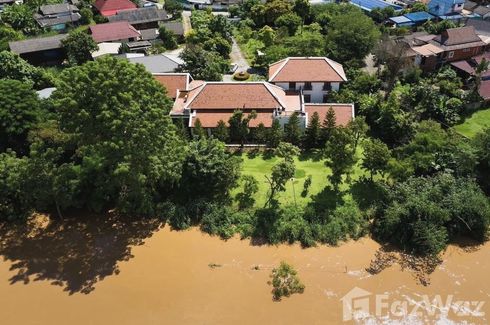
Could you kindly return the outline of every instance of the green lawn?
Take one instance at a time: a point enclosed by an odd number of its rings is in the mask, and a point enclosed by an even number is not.
[[[323,190],[329,183],[326,177],[330,174],[330,170],[324,164],[324,160],[315,159],[313,155],[303,156],[299,158],[295,158],[296,176],[294,180],[287,183],[286,187],[286,191],[279,194],[279,201],[284,204],[290,203],[294,204],[296,198],[296,204],[304,205],[311,201],[311,196],[317,194]],[[259,183],[259,190],[255,197],[256,201],[255,207],[262,207],[266,202],[268,190],[268,183],[265,176],[270,176],[272,167],[282,158],[265,156],[261,153],[254,155],[244,153],[239,156],[243,159],[242,170],[242,175],[251,175],[255,177]],[[312,182],[307,196],[303,197],[301,194],[303,189],[304,182],[308,175],[312,175]],[[356,165],[351,176],[353,180],[358,178],[365,173]],[[241,185],[233,192],[233,195],[243,190]],[[348,185],[344,184],[341,189],[347,189]],[[358,153],[359,158],[361,153]]]
[[[490,108],[485,109],[477,111],[467,118],[464,123],[454,126],[454,129],[459,133],[465,136],[470,138],[474,137],[477,133],[481,131],[485,128],[490,127]]]

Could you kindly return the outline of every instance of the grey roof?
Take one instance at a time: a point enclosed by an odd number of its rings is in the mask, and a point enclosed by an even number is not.
[[[464,9],[472,11],[470,10],[472,10],[479,5],[475,2],[471,1],[469,1],[468,0],[464,2]]]
[[[62,13],[69,12],[78,11],[78,9],[76,6],[64,3],[59,3],[61,4],[52,4],[40,6],[39,11],[44,15],[54,15]]]
[[[140,48],[144,48],[151,47],[152,44],[149,41],[142,40],[138,41],[130,42],[126,43],[126,45],[129,49]]]
[[[161,24],[163,26],[169,30],[171,30],[175,34],[180,36],[184,35],[184,30],[183,23],[179,21],[173,21],[169,22],[165,22]]]
[[[154,39],[158,38],[158,29],[152,28],[154,29],[149,29],[139,30],[139,31],[141,34],[141,39],[144,40],[156,40]]]
[[[15,0],[0,0],[0,4],[10,4],[15,2]]]
[[[165,73],[174,72],[177,67],[178,67],[179,63],[163,54],[153,55],[143,57],[129,58],[128,60],[132,63],[139,63],[144,65],[147,70],[152,73]]]
[[[169,19],[167,14],[165,10],[154,7],[147,8],[140,8],[133,10],[123,10],[116,13],[118,14],[108,17],[110,22],[121,21],[127,21],[131,24],[138,24],[152,22],[156,22],[163,21]]]
[[[67,23],[72,23],[76,22],[81,19],[81,15],[78,13],[72,13],[69,15],[65,15],[56,17],[44,16],[38,15],[40,16],[35,16],[35,19],[40,26],[41,27],[46,27]]]
[[[483,16],[489,13],[490,13],[490,8],[482,6],[479,6],[474,9],[473,8],[473,13]]]
[[[490,36],[490,22],[485,20],[479,19],[468,19],[466,23],[466,26],[473,26],[477,34],[481,35]]]
[[[19,54],[30,53],[42,51],[47,50],[58,49],[62,47],[61,41],[66,38],[69,34],[61,34],[53,36],[23,40],[19,41],[9,42],[9,46],[12,52]]]

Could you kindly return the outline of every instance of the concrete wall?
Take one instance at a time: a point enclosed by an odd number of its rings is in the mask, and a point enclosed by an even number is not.
[[[310,102],[315,103],[324,103],[324,96],[330,92],[323,90],[324,82],[311,82],[311,90],[304,89],[305,83],[303,82],[297,82],[294,90],[298,91],[303,90],[303,95],[310,95]],[[340,83],[334,82],[335,83],[330,83],[330,87],[332,91],[338,91],[340,87]],[[291,90],[289,87],[289,83],[284,83],[274,83],[285,90]]]

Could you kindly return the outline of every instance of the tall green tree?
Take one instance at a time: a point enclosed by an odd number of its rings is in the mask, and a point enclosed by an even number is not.
[[[265,207],[272,207],[277,206],[277,199],[276,197],[279,192],[283,192],[286,188],[285,186],[287,182],[295,175],[295,166],[293,160],[282,160],[272,168],[272,172],[271,177],[265,176],[269,184],[269,188],[268,197],[266,202]]]
[[[223,120],[219,120],[217,126],[213,131],[213,136],[217,138],[219,140],[225,143],[229,141],[229,131],[224,121]]]
[[[70,65],[80,65],[93,59],[91,53],[98,50],[98,46],[90,35],[82,31],[78,30],[75,30],[69,33],[68,37],[62,40],[62,45],[66,52]]]
[[[168,50],[173,50],[177,48],[178,47],[177,38],[175,34],[175,33],[164,26],[159,27],[159,37],[162,41],[163,42],[163,46]]]
[[[301,129],[299,115],[296,111],[290,117],[288,121],[285,125],[284,128],[284,140],[294,145],[298,145],[300,143],[303,132],[302,127]]]
[[[280,123],[277,119],[274,119],[271,128],[270,127],[267,131],[266,138],[267,145],[271,148],[276,148],[282,140],[283,138],[283,129]]]
[[[28,83],[32,83],[35,89],[40,89],[51,86],[52,82],[48,76],[40,69],[33,66],[27,62],[18,55],[14,53],[6,51],[2,51],[0,54],[0,79],[13,79]]]
[[[81,166],[81,192],[88,207],[98,210],[115,205],[121,212],[152,215],[157,214],[155,200],[166,187],[170,186],[180,179],[185,146],[178,137],[168,114],[172,105],[162,86],[141,66],[113,58],[102,59],[66,70],[61,75],[57,90],[52,96],[55,109],[59,112],[61,130],[72,135],[76,149],[72,160]]]
[[[206,132],[202,126],[201,122],[199,118],[196,118],[195,122],[194,123],[194,127],[192,131],[193,135],[195,138],[196,139],[202,139],[206,138]]]
[[[324,152],[326,160],[325,165],[332,170],[332,174],[327,177],[337,192],[342,181],[342,176],[345,175],[348,177],[355,163],[356,163],[355,154],[353,150],[353,142],[352,137],[347,129],[338,127],[334,130],[326,144]]]
[[[363,143],[363,153],[362,168],[369,172],[372,180],[373,176],[379,173],[383,176],[386,171],[387,172],[389,159],[391,158],[391,154],[389,148],[383,142],[378,139],[370,139]]]
[[[204,50],[201,46],[195,45],[188,45],[181,54],[180,57],[185,63],[179,66],[178,70],[182,72],[188,72],[196,79],[211,81],[221,81],[224,73],[228,70],[229,66],[226,60],[219,55],[218,53]]]
[[[27,158],[19,158],[12,152],[8,152],[6,153],[0,153],[0,220],[15,220],[27,218],[32,211],[33,210],[28,195],[28,191],[29,189],[25,181],[27,174]]]
[[[17,80],[5,79],[0,79],[0,115],[0,153],[9,148],[21,154],[25,154],[28,147],[27,138],[28,132],[34,128],[40,120],[41,114],[41,106],[38,96],[32,88],[31,84],[22,82]]]
[[[304,141],[304,146],[307,148],[317,148],[320,146],[321,138],[321,131],[322,133],[319,115],[317,112],[314,112],[312,116],[308,126],[305,131]]]
[[[228,122],[230,127],[230,137],[232,141],[239,141],[243,145],[248,139],[250,133],[250,129],[249,125],[251,120],[255,119],[257,117],[257,113],[254,110],[246,115],[242,110],[236,110],[230,118]]]

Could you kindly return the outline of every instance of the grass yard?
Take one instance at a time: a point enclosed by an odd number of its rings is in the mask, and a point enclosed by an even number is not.
[[[471,138],[481,131],[485,128],[490,127],[490,107],[489,109],[480,110],[474,113],[469,117],[467,117],[464,123],[454,126],[454,129],[459,133],[467,137]]]
[[[295,200],[298,205],[305,205],[311,201],[311,196],[320,193],[326,186],[330,184],[326,177],[330,174],[330,170],[325,166],[324,161],[316,159],[314,155],[304,155],[295,159],[296,173],[294,181],[291,181],[286,184],[286,191],[278,194],[279,200],[282,204],[294,204]],[[269,186],[265,176],[270,176],[272,167],[280,161],[280,158],[274,156],[270,157],[261,153],[257,154],[250,154],[244,153],[239,156],[243,159],[242,168],[242,175],[250,175],[255,177],[259,183],[259,190],[255,197],[256,200],[255,207],[261,207],[266,203]],[[303,185],[308,175],[312,175],[312,182],[307,195],[302,197]],[[355,166],[350,178],[357,179],[365,173],[359,168],[359,166]],[[242,191],[242,187],[240,186],[233,191],[233,196]],[[348,185],[344,184],[341,189],[346,190]],[[357,156],[360,157],[360,152]]]

